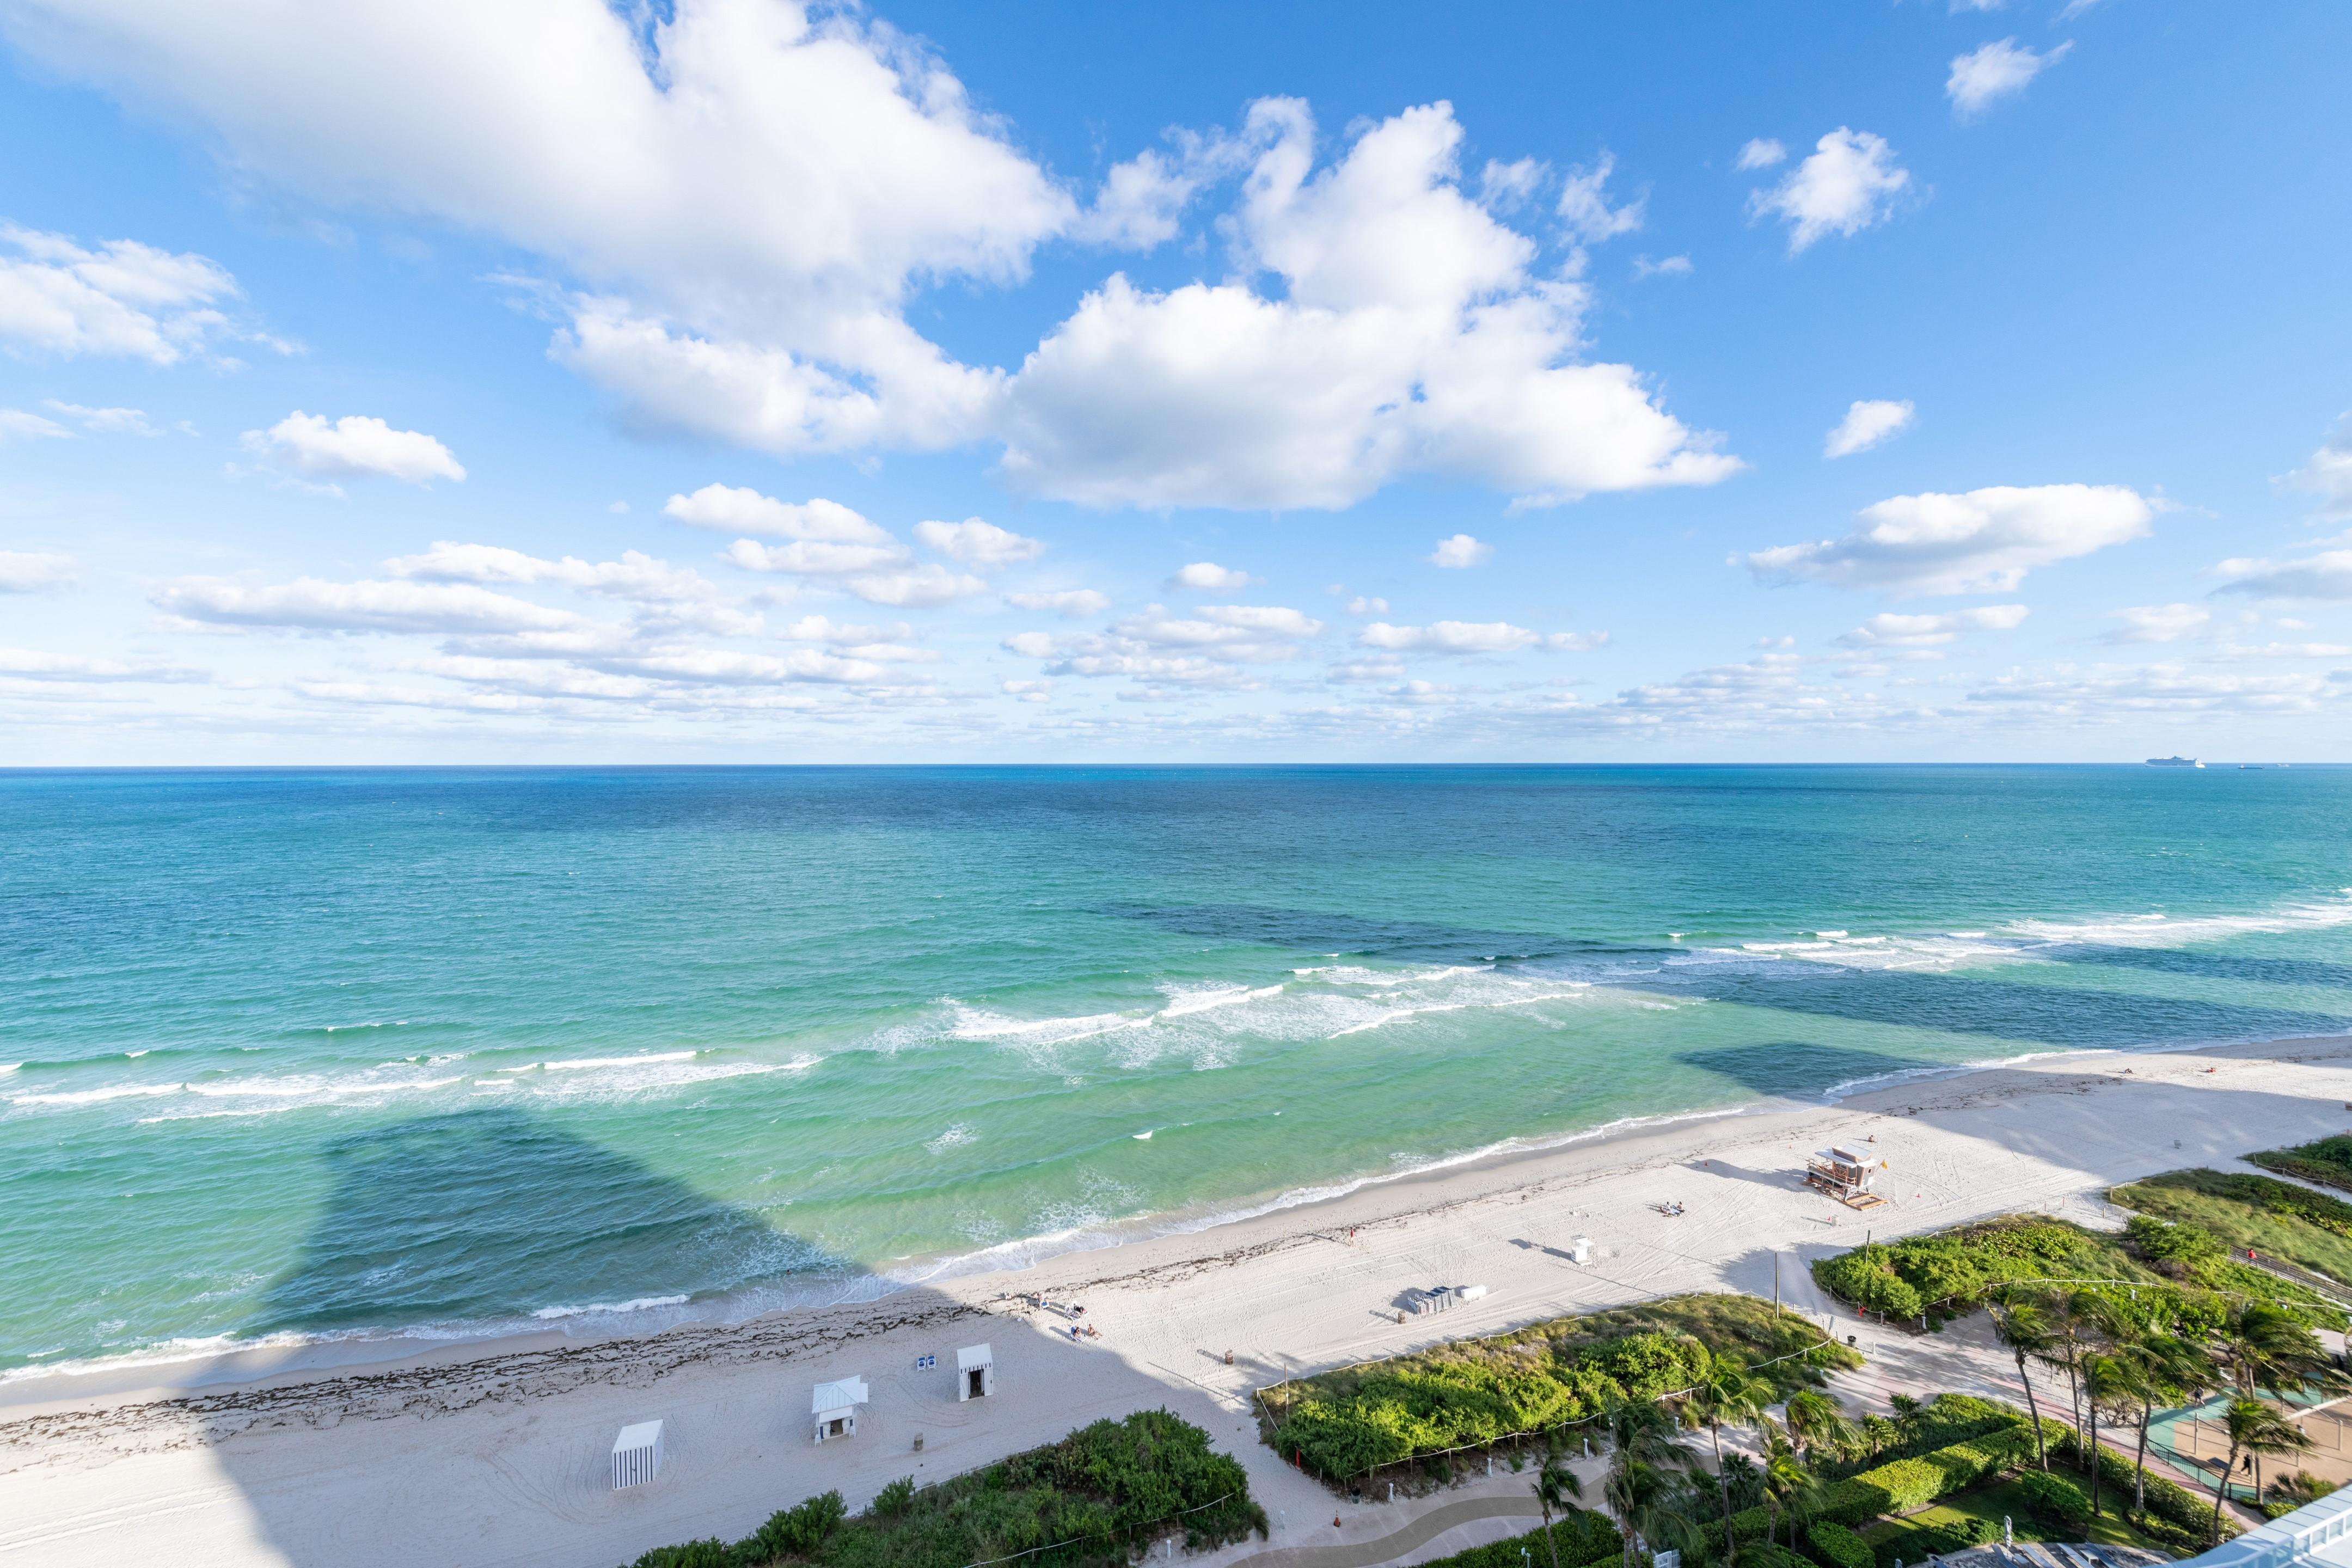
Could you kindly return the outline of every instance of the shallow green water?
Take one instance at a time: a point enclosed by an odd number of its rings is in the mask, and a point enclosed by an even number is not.
[[[1438,769],[488,771],[0,774],[0,1369],[163,1351],[224,1337],[476,1331],[534,1320],[603,1323],[877,1291],[900,1279],[1259,1207],[1517,1141],[2031,1053],[2352,1030],[2352,772],[2105,769]]]

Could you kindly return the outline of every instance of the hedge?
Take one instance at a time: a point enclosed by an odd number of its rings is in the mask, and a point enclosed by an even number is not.
[[[1807,1535],[1816,1558],[1826,1568],[1872,1568],[1875,1558],[1869,1545],[1847,1527],[1829,1521],[1818,1521],[1810,1527]]]
[[[1571,1510],[1570,1516],[1554,1521],[1549,1530],[1557,1546],[1560,1568],[1600,1568],[1622,1563],[1623,1539],[1606,1515],[1588,1510]],[[1551,1557],[1544,1542],[1545,1530],[1538,1530],[1476,1547],[1425,1563],[1423,1568],[1526,1568],[1521,1553],[1523,1547],[1540,1568],[1550,1568]]]
[[[1852,1527],[1883,1515],[1908,1512],[1972,1485],[2031,1456],[2033,1443],[2030,1426],[2021,1417],[2007,1428],[1914,1458],[1900,1459],[1823,1487],[1814,1503],[1812,1520]],[[1737,1538],[1744,1542],[1763,1538],[1774,1517],[1769,1508],[1759,1506],[1737,1513],[1730,1523]],[[1711,1539],[1720,1542],[1722,1526],[1711,1529]]]
[[[2200,1550],[2211,1537],[2211,1499],[2210,1493],[2200,1496],[2166,1478],[2157,1450],[2150,1448],[2146,1483],[2147,1518],[2157,1521],[2175,1531],[2188,1532]],[[2135,1482],[2134,1463],[2102,1444],[2097,1450],[2104,1504],[2112,1497],[2127,1508]],[[2079,1471],[2083,1468],[2079,1436],[2068,1423],[2045,1415],[2042,1422],[2050,1452]],[[2226,1541],[2242,1531],[2225,1510],[2222,1519],[2222,1538]],[[2158,1539],[2168,1539],[2161,1531],[2146,1531]]]
[[[2037,1517],[2045,1522],[2071,1531],[2086,1527],[2091,1514],[2090,1503],[2082,1488],[2063,1476],[2037,1470],[2028,1470],[2017,1482]]]

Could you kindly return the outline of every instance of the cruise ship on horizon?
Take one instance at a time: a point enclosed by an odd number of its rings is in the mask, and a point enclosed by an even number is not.
[[[2206,765],[2197,759],[2175,755],[2165,758],[2150,758],[2146,760],[2146,765],[2156,767],[2185,767],[2202,768]]]

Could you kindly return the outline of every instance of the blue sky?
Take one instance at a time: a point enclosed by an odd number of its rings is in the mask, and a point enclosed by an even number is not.
[[[1339,6],[898,5],[844,12],[726,0],[641,13],[578,0],[314,8],[0,0],[0,763],[1327,759],[2340,760],[2352,668],[2352,327],[2343,293],[2352,117],[2339,81],[2352,16],[2326,4],[2223,8],[2131,0],[1753,5]]]

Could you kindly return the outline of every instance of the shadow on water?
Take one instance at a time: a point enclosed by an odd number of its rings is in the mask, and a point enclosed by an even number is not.
[[[576,1307],[706,1293],[826,1265],[815,1248],[773,1230],[755,1214],[711,1200],[684,1184],[511,1108],[490,1108],[407,1121],[338,1139],[322,1152],[333,1175],[329,1195],[296,1264],[272,1289],[253,1332],[304,1331],[510,1317],[557,1305]]]
[[[600,1326],[641,1334],[667,1319],[656,1312],[572,1321],[583,1338],[446,1345],[416,1362],[351,1363],[328,1381],[231,1392],[215,1383],[191,1384],[191,1395],[224,1394],[235,1422],[258,1412],[258,1429],[214,1440],[210,1462],[239,1490],[258,1560],[308,1568],[383,1568],[416,1563],[597,1564],[628,1561],[650,1547],[716,1533],[732,1540],[821,1486],[803,1473],[809,1391],[829,1363],[742,1351],[740,1336],[772,1332],[758,1322],[649,1342],[644,1361],[625,1367],[593,1352]],[[818,1270],[835,1281],[854,1271],[750,1211],[707,1197],[678,1180],[518,1110],[501,1107],[407,1121],[337,1139],[321,1151],[332,1179],[310,1236],[248,1332],[327,1331],[519,1319],[551,1303],[589,1307],[703,1295]],[[609,1450],[621,1423],[663,1419],[667,1457],[656,1485],[616,1494],[610,1486]],[[890,1297],[901,1317],[938,1310],[939,1293],[919,1287]],[[509,1384],[535,1384],[534,1397],[512,1404],[484,1394]],[[351,1440],[311,1436],[312,1426],[355,1431]],[[887,1365],[858,1363],[883,1384]],[[736,1396],[733,1408],[711,1397],[715,1386]]]
[[[1312,952],[1433,962],[1523,960],[1589,952],[1625,953],[1627,950],[1528,932],[1487,931],[1423,921],[1366,918],[1319,911],[1236,904],[1162,905],[1137,903],[1096,905],[1096,913],[1147,923],[1173,933]]]
[[[2120,947],[2067,943],[2034,949],[2035,958],[2074,964],[2117,967],[2210,979],[2352,989],[2352,964],[2320,961],[2216,954],[2174,949]]]
[[[1729,1079],[1759,1094],[1805,1099],[1817,1098],[1833,1087],[1892,1074],[1918,1070],[1951,1070],[1953,1064],[1887,1053],[1879,1053],[1799,1041],[1772,1042],[1678,1052],[1676,1059]]]

